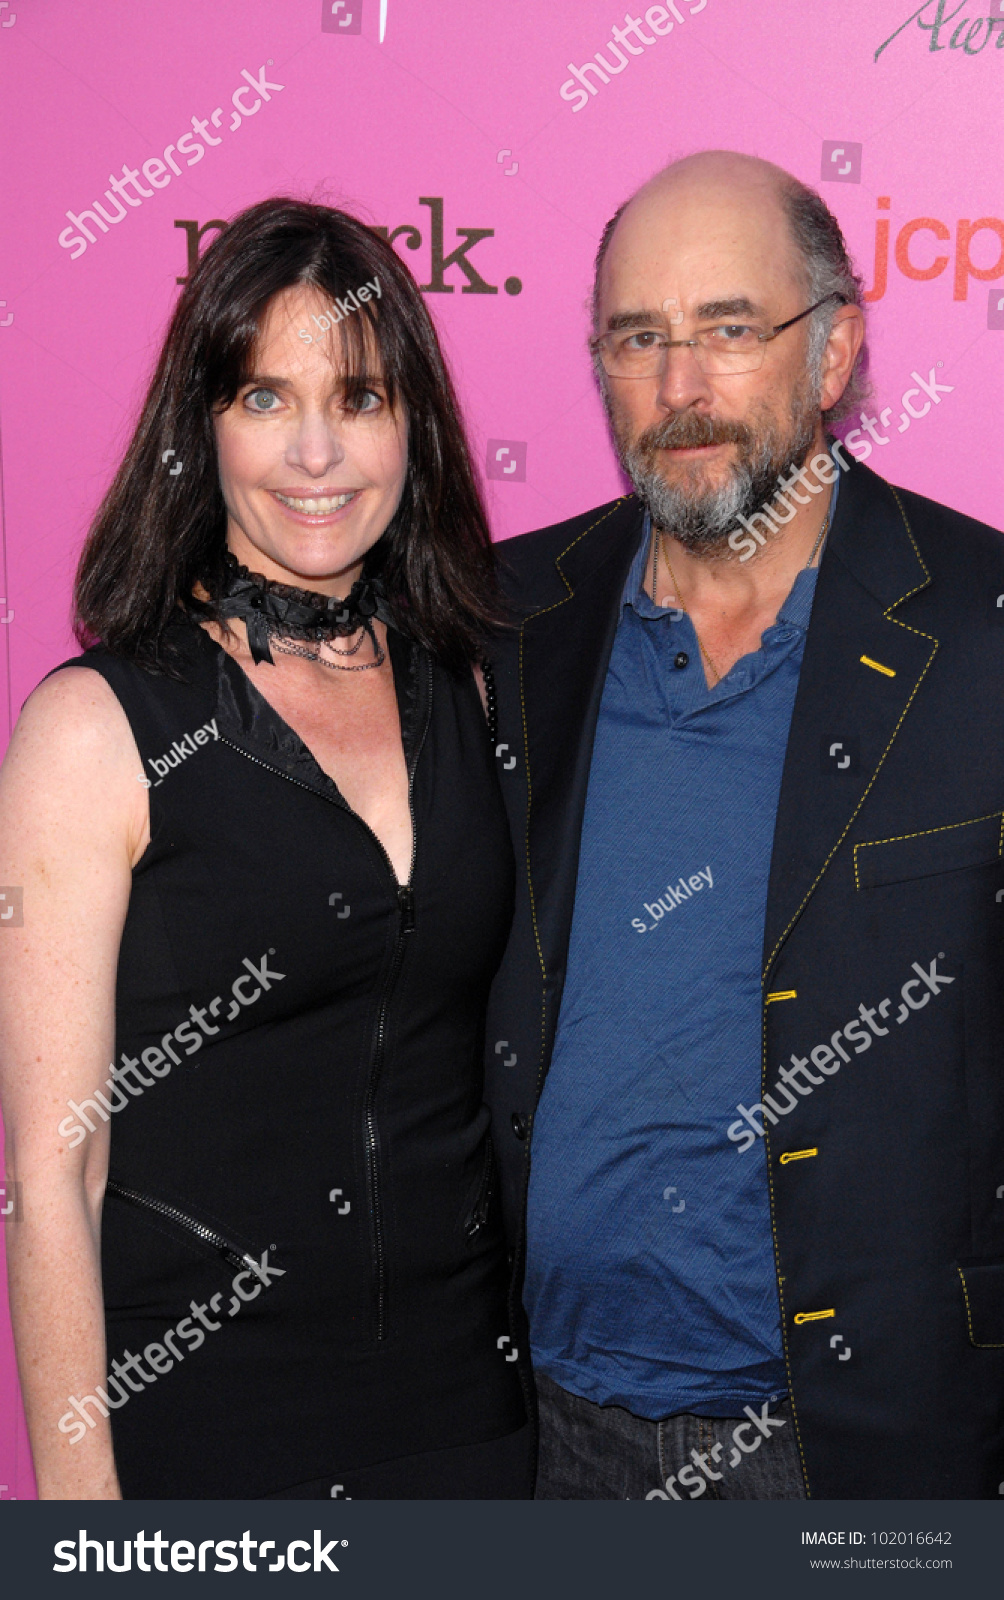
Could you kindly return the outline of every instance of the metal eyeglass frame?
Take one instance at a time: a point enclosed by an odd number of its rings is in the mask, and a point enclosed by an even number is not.
[[[772,341],[784,331],[796,324],[833,299],[846,303],[838,291],[833,291],[810,307],[779,325],[775,325],[770,333],[756,335],[761,345]],[[696,339],[675,340],[669,339],[660,349],[667,351],[673,348],[696,348],[700,341]],[[590,341],[590,348],[603,365],[601,347],[608,334]],[[604,371],[608,377],[650,377],[660,375],[655,372],[648,374],[621,374],[609,373],[604,364]],[[758,367],[742,369],[746,371],[756,371]],[[737,369],[736,375],[741,375]],[[715,374],[719,376],[729,374]]]

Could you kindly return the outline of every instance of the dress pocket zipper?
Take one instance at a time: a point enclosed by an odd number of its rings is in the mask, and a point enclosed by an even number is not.
[[[495,1175],[494,1149],[491,1134],[487,1133],[485,1139],[485,1156],[481,1181],[476,1201],[465,1227],[465,1237],[472,1243],[487,1222],[494,1187]]]
[[[259,1272],[259,1265],[254,1256],[240,1248],[215,1229],[199,1221],[172,1204],[141,1193],[109,1178],[106,1185],[106,1193],[141,1210],[146,1210],[169,1220],[186,1232],[214,1250],[231,1266]]]

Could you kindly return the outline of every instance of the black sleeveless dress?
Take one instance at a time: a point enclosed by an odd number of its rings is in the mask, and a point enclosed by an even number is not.
[[[474,679],[453,680],[417,645],[388,629],[410,785],[415,841],[410,883],[400,888],[381,844],[239,667],[197,624],[180,614],[170,631],[185,655],[184,683],[150,673],[99,648],[66,663],[100,671],[127,713],[150,783],[151,843],[135,868],[118,969],[116,1067],[98,1105],[80,1102],[81,1121],[110,1120],[110,1175],[102,1222],[102,1262],[109,1363],[106,1397],[125,1498],[255,1498],[310,1493],[352,1496],[354,1468],[363,1492],[373,1465],[510,1437],[526,1420],[506,1312],[507,1269],[482,1092],[483,1012],[510,923],[515,866]]]

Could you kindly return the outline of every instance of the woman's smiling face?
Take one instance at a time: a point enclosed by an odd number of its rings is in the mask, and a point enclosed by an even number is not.
[[[330,308],[319,290],[302,285],[276,296],[264,319],[250,381],[242,385],[232,404],[216,414],[215,426],[220,483],[228,513],[227,546],[244,566],[271,579],[342,596],[360,573],[364,557],[385,531],[399,504],[407,470],[408,428],[402,409],[388,404],[375,343],[369,340],[373,366],[364,388],[343,383],[344,366],[336,330],[323,337],[310,317],[330,315]],[[299,337],[301,328],[312,332],[312,344]]]

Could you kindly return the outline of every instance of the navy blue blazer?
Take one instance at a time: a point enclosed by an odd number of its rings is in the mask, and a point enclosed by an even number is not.
[[[788,744],[775,830],[764,939],[762,1094],[729,1128],[738,1153],[764,1129],[783,1344],[807,1492],[813,1498],[995,1498],[1004,1476],[1004,539],[997,531],[885,481],[856,463],[843,480],[834,524],[823,555]],[[547,1073],[566,966],[581,827],[596,720],[626,576],[641,537],[643,509],[631,495],[565,523],[506,542],[500,552],[516,623],[492,648],[498,695],[498,764],[520,870],[515,923],[492,993],[486,1039],[487,1082],[513,1259],[513,1339],[526,1357],[526,1327],[520,1299],[533,1114]]]

